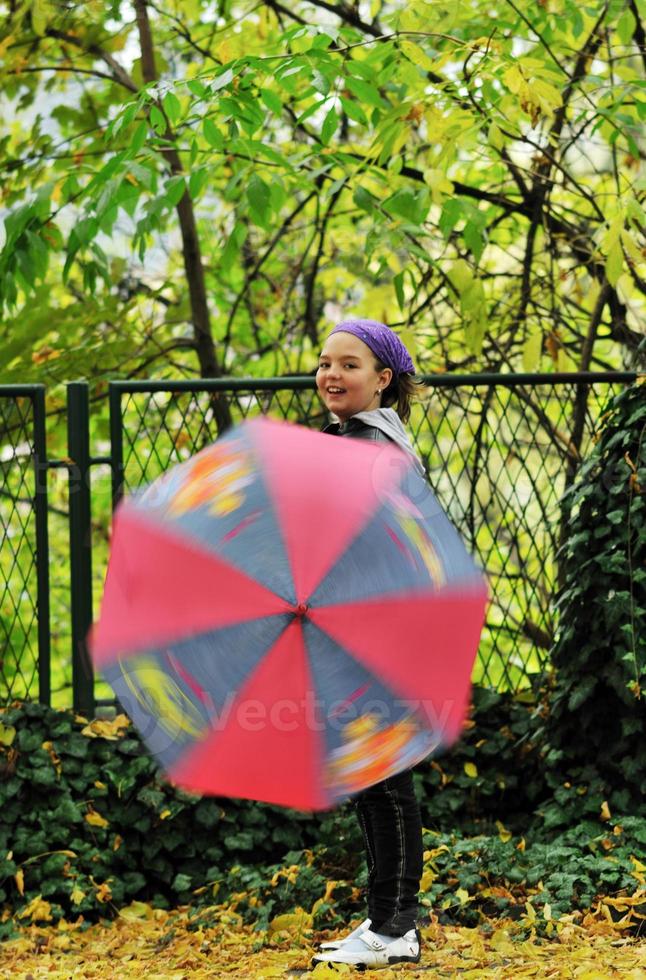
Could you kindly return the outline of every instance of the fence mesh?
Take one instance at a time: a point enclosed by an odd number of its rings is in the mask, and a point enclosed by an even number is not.
[[[573,421],[581,393],[577,382],[523,384],[429,379],[428,397],[414,408],[409,427],[435,493],[485,571],[490,584],[491,599],[474,676],[474,682],[501,690],[517,691],[531,684],[545,669],[555,628],[552,603],[557,583],[557,557],[561,519],[561,501],[568,475],[588,450],[606,402],[620,383],[594,383],[588,389],[579,447],[572,442]],[[190,457],[218,436],[210,391],[123,391],[121,397],[124,477],[124,489],[131,490],[154,479],[170,465]],[[262,413],[319,428],[328,420],[310,382],[300,380],[279,390],[254,388],[224,392],[234,422]]]
[[[38,618],[36,560],[37,556],[36,541],[34,446],[34,404],[30,397],[0,391],[0,704],[38,694]]]
[[[476,684],[518,692],[542,676],[556,627],[553,600],[558,580],[558,559],[564,490],[580,459],[588,453],[608,400],[625,379],[590,383],[583,389],[577,380],[537,380],[518,383],[500,379],[486,380],[477,377],[429,379],[428,397],[415,407],[408,427],[437,497],[487,574],[492,595],[474,674]],[[0,388],[0,705],[16,698],[38,697],[38,622],[33,399]],[[189,390],[140,390],[120,384],[120,439],[122,444],[124,489],[128,491],[152,481],[167,468],[197,452],[217,437],[213,392],[196,384]],[[309,377],[219,388],[217,398],[225,401],[234,423],[261,413],[319,429],[328,420]],[[50,500],[52,589],[56,591],[51,637],[56,700],[59,705],[70,703],[69,566],[65,517]],[[93,568],[95,612],[99,603],[107,558],[109,511],[108,472],[93,477]],[[573,444],[576,412],[582,407],[579,439]]]

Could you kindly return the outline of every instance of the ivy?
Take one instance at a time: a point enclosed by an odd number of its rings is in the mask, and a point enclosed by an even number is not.
[[[546,702],[547,777],[557,793],[542,813],[548,826],[568,825],[576,812],[598,814],[601,806],[642,809],[646,782],[646,702],[646,394],[643,381],[623,391],[611,401],[595,448],[582,465],[567,500],[566,542],[562,550],[564,583],[557,600],[560,626],[552,657],[556,677]]]

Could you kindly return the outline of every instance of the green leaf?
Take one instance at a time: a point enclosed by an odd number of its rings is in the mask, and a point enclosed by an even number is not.
[[[339,118],[334,107],[329,110],[326,116],[321,131],[321,140],[324,145],[327,145],[339,126]]]
[[[404,281],[404,271],[402,271],[393,278],[393,282],[400,311],[403,312],[405,304]]]
[[[153,129],[158,135],[162,135],[166,132],[167,124],[163,114],[159,108],[155,105],[153,105],[150,110],[149,119],[150,117],[150,123]]]
[[[616,26],[616,30],[623,45],[627,46],[631,44],[636,26],[636,20],[630,8],[626,7],[619,20]]]
[[[414,224],[420,224],[424,221],[428,209],[425,205],[425,200],[422,192],[414,192],[408,189],[402,188],[385,200],[383,204],[384,210],[391,214],[397,215]]]
[[[283,109],[283,103],[277,94],[273,90],[262,87],[260,90],[260,95],[261,99],[267,108],[277,116],[281,116]]]
[[[208,87],[198,80],[194,79],[187,81],[187,87],[194,96],[199,99],[205,99],[209,93]]]
[[[269,218],[271,211],[271,195],[270,188],[256,173],[249,182],[247,189],[247,196],[250,207],[250,215],[253,221],[261,227],[266,228],[269,222]]]
[[[40,37],[44,37],[48,25],[49,13],[49,8],[48,0],[31,0],[31,22],[34,33]]]
[[[376,87],[351,76],[346,79],[346,86],[360,101],[377,108],[387,108],[388,104],[381,96]]]
[[[605,268],[607,279],[611,286],[616,286],[623,269],[623,255],[621,243],[618,239],[610,248],[606,259]]]
[[[138,153],[145,143],[148,132],[148,125],[146,121],[141,121],[136,128],[132,136],[130,143],[130,148],[134,154]]]
[[[164,193],[167,201],[174,207],[178,204],[186,191],[186,185],[185,178],[181,175],[175,175],[168,180],[164,189]]]
[[[205,185],[208,183],[210,174],[208,169],[204,167],[192,171],[189,180],[188,187],[189,193],[192,199],[198,198]]]
[[[340,99],[343,110],[345,111],[349,118],[365,126],[369,125],[368,119],[365,113],[359,103],[343,96]]]
[[[377,200],[370,191],[358,184],[353,195],[353,202],[361,209],[368,212],[373,211],[377,206]]]
[[[162,105],[167,116],[171,123],[176,123],[179,118],[181,110],[181,104],[176,95],[172,91],[167,91],[162,100]]]
[[[214,122],[210,117],[206,117],[203,122],[203,130],[204,136],[208,143],[217,149],[222,149],[224,145],[224,139],[222,134]]]

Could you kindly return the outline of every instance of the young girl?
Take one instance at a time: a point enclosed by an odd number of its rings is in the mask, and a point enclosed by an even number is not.
[[[359,794],[354,801],[365,844],[368,873],[367,905],[368,917],[350,934],[335,942],[323,943],[313,962],[348,963],[361,968],[420,960],[420,937],[416,922],[423,853],[420,809],[415,795],[411,770],[389,778]],[[397,335],[384,324],[366,318],[342,321],[334,328],[324,344],[316,377],[318,391],[325,405],[340,420],[322,430],[336,436],[392,442],[413,457],[422,474],[423,468],[401,423],[409,418],[411,397],[418,386],[414,379],[415,368],[409,353]]]

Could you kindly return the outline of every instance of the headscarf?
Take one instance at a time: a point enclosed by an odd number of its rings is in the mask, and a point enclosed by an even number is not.
[[[331,332],[333,334],[337,332],[346,332],[354,335],[364,342],[378,359],[393,371],[395,378],[401,374],[415,374],[415,367],[411,357],[404,344],[393,330],[383,323],[369,319],[350,319],[338,323]]]

